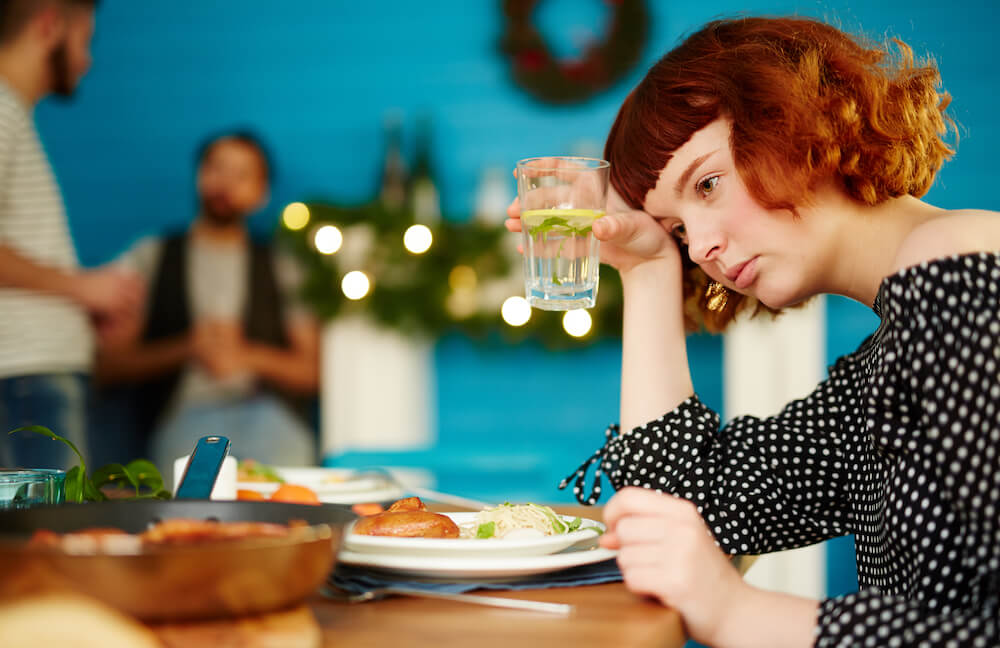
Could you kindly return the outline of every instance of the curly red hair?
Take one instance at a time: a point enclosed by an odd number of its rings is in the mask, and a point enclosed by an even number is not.
[[[604,157],[611,162],[611,182],[624,201],[639,210],[673,153],[697,131],[723,115],[732,120],[731,143],[735,164],[750,194],[765,208],[794,210],[820,182],[837,179],[849,197],[871,206],[902,195],[922,196],[929,189],[942,163],[954,153],[944,139],[954,122],[944,113],[951,96],[938,90],[941,78],[933,61],[917,62],[907,44],[895,39],[895,57],[889,45],[872,45],[814,19],[747,17],[709,22],[658,61],[624,101],[607,139]],[[685,308],[688,327],[720,331],[743,309],[775,312],[753,300],[729,291],[723,307],[708,308],[707,276],[685,256]]]

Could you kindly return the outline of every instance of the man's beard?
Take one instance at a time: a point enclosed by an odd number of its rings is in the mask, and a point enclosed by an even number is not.
[[[246,215],[244,212],[229,205],[228,201],[223,198],[215,199],[202,197],[201,202],[201,213],[204,219],[209,223],[216,226],[229,226],[242,223]]]
[[[77,84],[70,71],[68,49],[65,40],[51,51],[49,58],[49,67],[52,84],[52,92],[57,95],[64,98],[71,98],[75,92]]]

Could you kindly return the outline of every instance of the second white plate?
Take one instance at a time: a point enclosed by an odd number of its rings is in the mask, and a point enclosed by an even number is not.
[[[468,580],[477,581],[485,579],[497,581],[517,579],[532,575],[548,573],[579,566],[597,563],[616,557],[618,552],[597,547],[587,550],[572,550],[557,554],[520,557],[515,556],[499,557],[494,556],[466,557],[391,555],[363,553],[342,550],[337,559],[341,563],[427,579],[454,581]]]

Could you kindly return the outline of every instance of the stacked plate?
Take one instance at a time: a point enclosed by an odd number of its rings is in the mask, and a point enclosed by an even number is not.
[[[270,467],[287,483],[305,486],[314,491],[323,503],[352,504],[368,502],[387,502],[400,498],[405,494],[400,486],[388,477],[371,473],[360,473],[352,470],[314,467],[285,467],[274,466]],[[267,481],[237,481],[237,489],[253,490],[269,497],[282,483]]]
[[[408,538],[354,534],[352,526],[347,527],[338,562],[425,579],[466,580],[492,580],[515,579],[603,561],[614,557],[617,553],[597,547],[597,538],[606,529],[601,522],[584,518],[578,531],[560,535],[515,539],[450,539]],[[460,527],[474,522],[476,513],[445,513]],[[575,518],[563,516],[568,523]]]

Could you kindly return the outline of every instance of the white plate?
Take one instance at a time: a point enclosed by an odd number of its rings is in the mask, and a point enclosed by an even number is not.
[[[324,501],[335,503],[353,503],[371,501],[384,501],[384,499],[370,496],[369,493],[381,494],[383,491],[393,493],[399,492],[399,488],[376,476],[359,474],[352,470],[311,467],[273,467],[274,471],[288,483],[309,487]],[[252,490],[268,496],[274,492],[282,484],[274,482],[237,481],[237,489]],[[331,500],[324,499],[324,496],[335,497]]]
[[[575,545],[592,546],[605,527],[601,522],[582,518],[580,529],[566,534],[527,539],[447,539],[394,537],[353,534],[353,523],[346,531],[342,546],[350,552],[363,553],[376,553],[382,556],[412,556],[458,558],[504,557],[509,556],[525,557],[554,554]],[[473,512],[444,513],[460,526],[474,522],[477,514]],[[570,516],[561,516],[567,523],[576,518]]]
[[[515,579],[530,575],[549,573],[573,567],[597,563],[616,557],[618,552],[597,547],[585,550],[572,550],[556,554],[524,557],[506,556],[461,557],[396,555],[361,553],[342,549],[337,559],[341,563],[434,580],[480,580],[485,579],[498,580]]]

